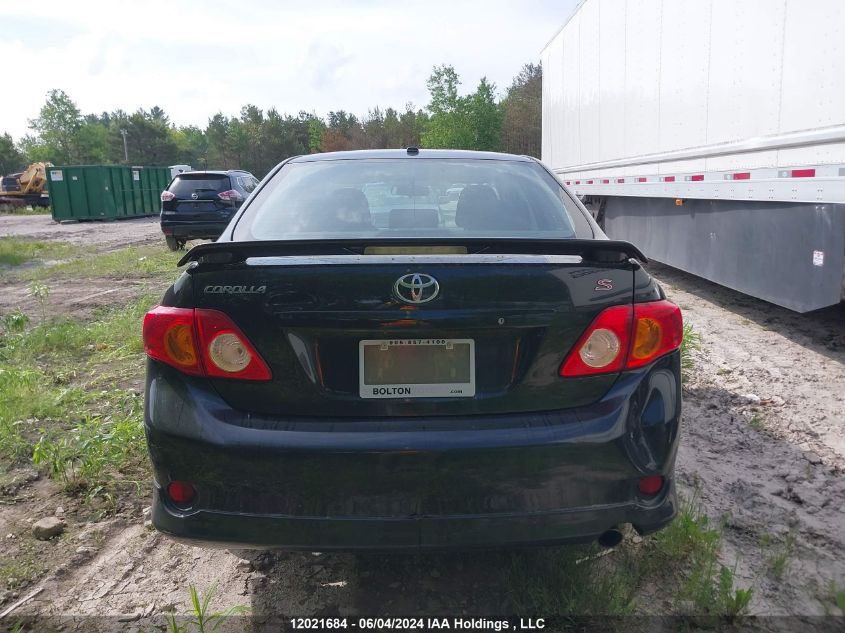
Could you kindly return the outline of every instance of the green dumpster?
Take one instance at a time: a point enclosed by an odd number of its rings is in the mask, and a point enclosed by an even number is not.
[[[46,171],[54,220],[78,220],[109,219],[146,216],[157,214],[160,209],[160,194],[170,181],[170,173],[168,167],[100,165],[79,166],[53,166]]]

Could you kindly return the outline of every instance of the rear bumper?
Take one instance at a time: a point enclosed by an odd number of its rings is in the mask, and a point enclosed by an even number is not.
[[[228,219],[221,222],[183,222],[161,221],[161,228],[164,235],[178,238],[197,239],[215,239],[220,236],[228,224]]]
[[[152,520],[157,530],[175,539],[196,545],[235,548],[281,548],[307,551],[484,548],[588,542],[594,541],[604,532],[623,523],[630,523],[643,535],[666,526],[675,517],[677,503],[673,482],[655,503],[646,505],[635,503],[535,513],[449,516],[445,517],[430,516],[401,518],[323,518],[202,511],[186,516],[171,511],[158,488],[153,506]]]
[[[156,484],[152,521],[157,529],[178,539],[232,547],[276,547],[313,550],[354,549],[463,548],[587,541],[622,523],[630,523],[643,534],[667,525],[677,513],[673,476],[680,411],[679,359],[676,352],[645,369],[622,374],[604,398],[588,407],[540,413],[439,418],[348,419],[264,418],[233,411],[205,381],[186,377],[150,360],[144,421]],[[162,489],[171,480],[190,480],[198,490],[196,504],[188,511],[178,510]],[[640,476],[663,474],[668,482],[656,497],[645,498],[636,491]]]

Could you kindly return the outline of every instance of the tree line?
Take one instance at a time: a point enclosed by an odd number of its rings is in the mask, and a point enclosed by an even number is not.
[[[71,97],[61,90],[50,90],[37,117],[29,121],[30,132],[17,143],[7,132],[0,137],[0,175],[16,171],[35,161],[48,161],[54,164],[121,164],[154,165],[188,164],[197,169],[245,169],[260,177],[288,156],[318,152],[411,146],[499,151],[540,156],[541,90],[542,73],[540,65],[526,64],[500,99],[496,97],[496,86],[483,77],[474,92],[460,95],[460,77],[451,65],[435,66],[427,82],[430,100],[424,109],[408,103],[403,110],[375,107],[360,118],[344,110],[330,111],[325,118],[304,110],[295,115],[279,113],[274,107],[265,111],[253,105],[245,105],[237,116],[213,115],[204,129],[194,125],[182,126],[174,124],[159,106],[128,113],[120,110],[98,114],[83,114]]]

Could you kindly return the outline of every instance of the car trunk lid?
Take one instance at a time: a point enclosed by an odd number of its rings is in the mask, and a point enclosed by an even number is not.
[[[607,306],[632,302],[634,265],[623,252],[605,247],[615,261],[598,261],[595,241],[580,249],[565,247],[557,250],[581,250],[591,257],[562,253],[478,253],[477,245],[463,246],[477,252],[461,254],[365,254],[366,248],[344,254],[272,256],[259,244],[242,252],[221,247],[185,257],[202,261],[192,271],[196,307],[222,310],[236,322],[271,368],[273,379],[266,383],[216,379],[213,384],[224,399],[235,409],[263,414],[345,417],[473,414],[549,410],[585,405],[597,400],[613,385],[615,374],[563,379],[557,373],[563,358],[599,312]],[[433,363],[432,350],[416,351],[412,347],[472,341],[473,393],[419,397],[390,393],[378,398],[362,397],[362,341],[383,341],[385,354],[389,345],[410,346],[381,365]],[[440,290],[435,298],[416,305],[397,293],[398,280],[416,276],[436,280]],[[310,250],[301,244],[288,244],[286,251]],[[454,377],[456,368],[449,366],[445,373]]]

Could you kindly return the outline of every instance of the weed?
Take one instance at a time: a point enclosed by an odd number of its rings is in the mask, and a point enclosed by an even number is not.
[[[177,622],[176,615],[168,614],[168,633],[190,633],[194,631],[198,633],[210,633],[217,630],[229,617],[248,612],[248,607],[240,605],[232,607],[223,612],[209,613],[210,602],[216,590],[216,583],[200,597],[195,586],[190,584],[189,588],[193,612],[191,619],[181,623]]]
[[[596,546],[562,548],[549,551],[527,551],[512,555],[508,572],[508,584],[511,604],[515,611],[530,614],[542,613],[572,616],[599,615],[620,615],[632,612],[634,595],[637,587],[636,576],[638,567],[629,564],[626,553],[620,549],[613,553],[623,560],[610,562],[607,557],[595,558]]]
[[[27,585],[43,574],[46,568],[42,559],[32,548],[23,544],[17,551],[14,560],[4,560],[0,565],[0,582],[9,590],[17,590]]]
[[[768,572],[776,579],[781,579],[789,567],[794,550],[796,537],[794,532],[791,529],[780,543],[774,543],[772,537],[767,534],[761,535],[760,546],[765,556]]]
[[[29,317],[19,309],[16,309],[3,315],[2,320],[4,331],[7,333],[18,333],[23,331],[29,323]]]
[[[45,285],[34,281],[30,286],[30,295],[38,301],[42,315],[42,319],[46,319],[46,314],[44,306],[46,300],[49,295],[49,288]]]
[[[44,432],[34,447],[32,458],[34,464],[46,467],[50,476],[61,480],[68,490],[85,489],[95,496],[104,492],[107,485],[126,464],[139,461],[143,452],[143,431],[140,419],[141,405],[139,398],[133,398],[130,412],[121,415],[93,416],[86,417],[69,432],[53,433]]]
[[[651,540],[649,549],[651,570],[681,568],[683,576],[675,595],[678,611],[713,616],[720,616],[732,619],[741,615],[746,611],[752,597],[752,590],[734,588],[734,571],[719,563],[718,558],[721,541],[721,533],[710,526],[709,520],[701,508],[697,493],[681,502],[678,515],[674,522]]]
[[[757,413],[755,413],[750,420],[749,423],[750,426],[755,429],[760,430],[764,429],[766,426],[765,418],[761,415]]]
[[[109,501],[116,486],[126,483],[126,475],[135,471],[143,461],[141,400],[135,392],[119,386],[112,377],[123,372],[137,380],[143,350],[140,333],[143,316],[153,299],[146,297],[124,307],[101,311],[90,324],[68,319],[42,323],[26,331],[5,335],[0,341],[0,452],[16,461],[29,457],[69,489],[86,491],[89,499],[96,496]],[[101,370],[106,363],[109,367],[107,375]]]
[[[701,349],[701,336],[696,332],[691,324],[685,323],[683,327],[683,332],[680,350],[681,356],[681,367],[683,379],[688,379],[694,364],[693,352]]]

